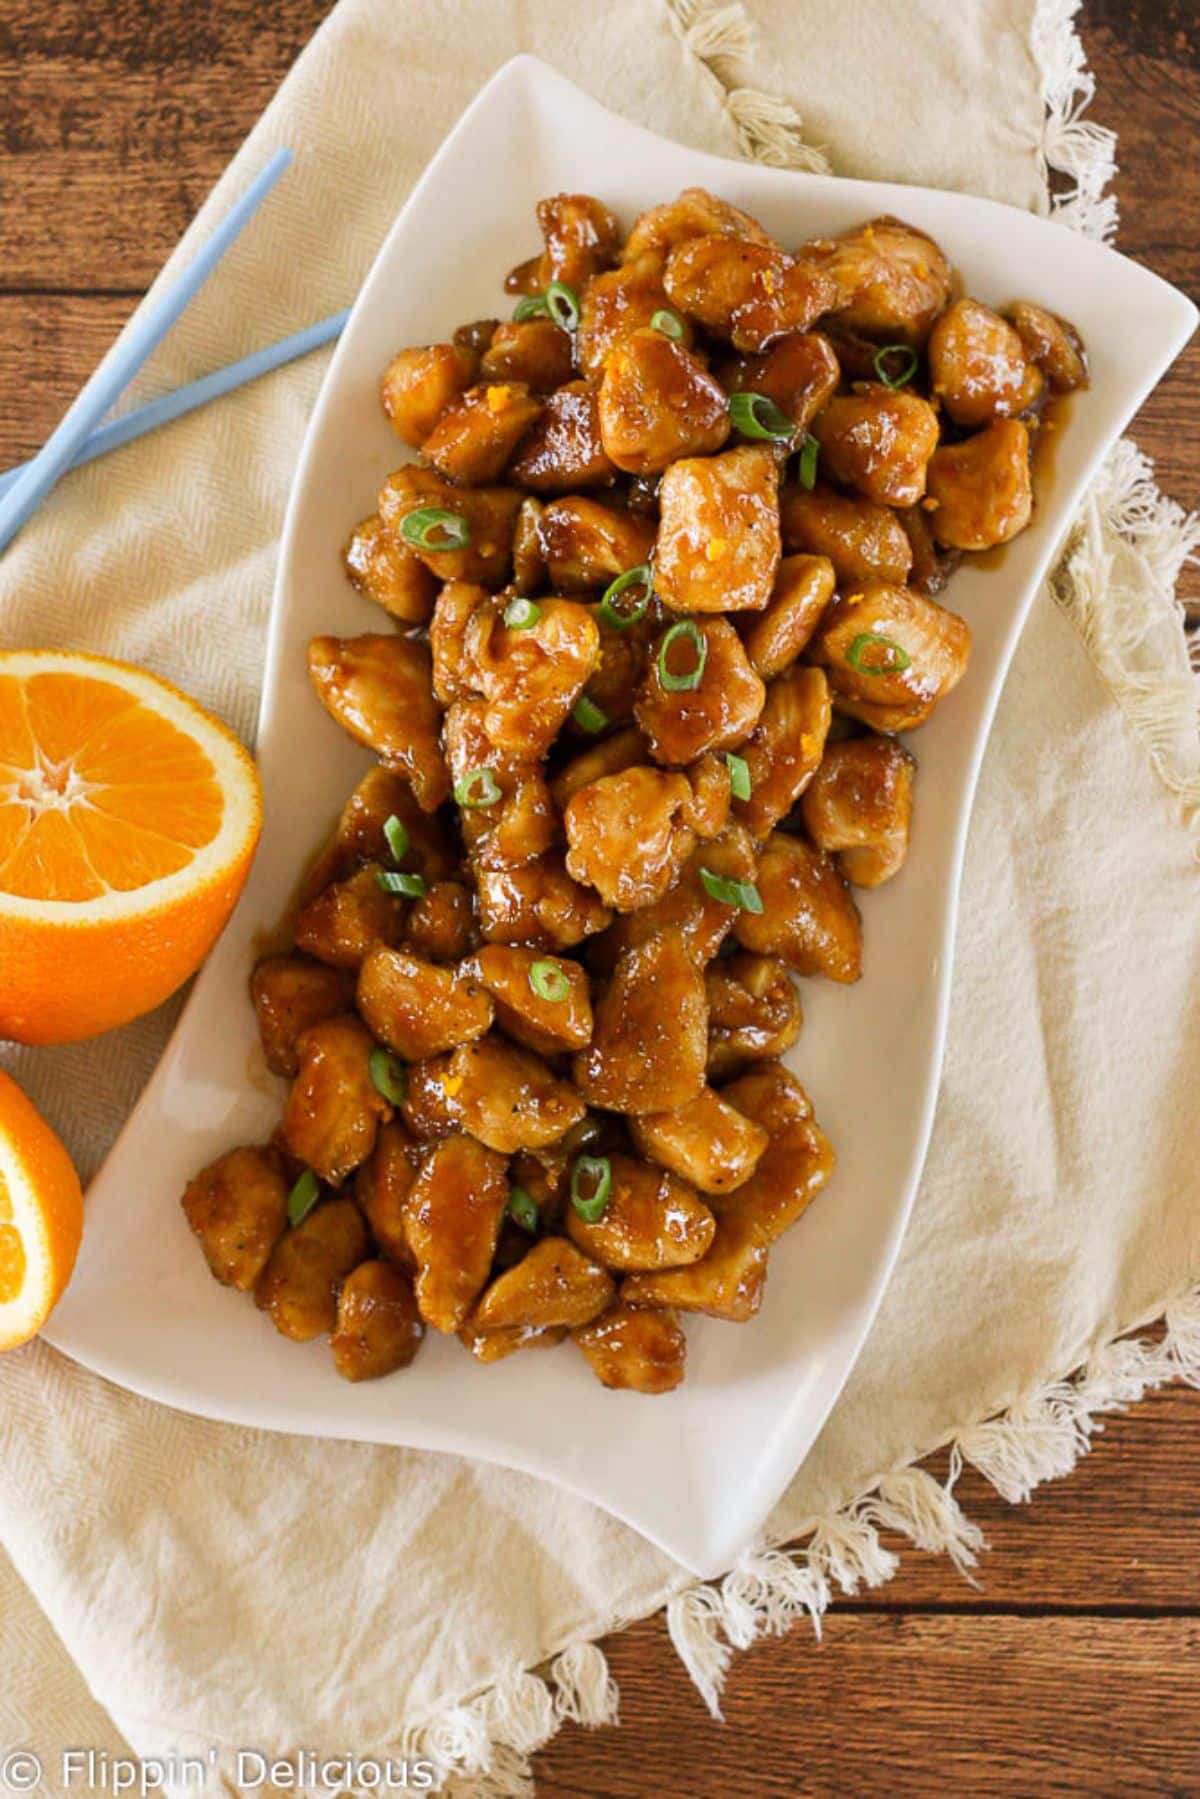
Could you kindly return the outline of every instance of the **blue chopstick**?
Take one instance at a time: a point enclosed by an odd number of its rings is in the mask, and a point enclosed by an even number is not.
[[[338,338],[350,314],[347,308],[251,354],[145,404],[98,428],[84,441],[67,466],[75,468],[124,445]],[[5,495],[37,459],[0,473],[0,499]]]
[[[240,198],[171,287],[143,317],[116,351],[88,382],[40,452],[27,465],[0,500],[0,552],[26,522],[125,388],[178,318],[291,162],[292,151],[280,148]]]

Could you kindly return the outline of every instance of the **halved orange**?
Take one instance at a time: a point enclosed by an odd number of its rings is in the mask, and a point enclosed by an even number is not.
[[[83,1198],[78,1177],[61,1141],[9,1076],[0,1072],[0,1351],[27,1341],[40,1329],[66,1285],[74,1264],[82,1232]]]
[[[118,1026],[159,1004],[196,970],[227,921],[248,873],[261,824],[261,798],[254,762],[228,729],[170,683],[124,663],[80,652],[0,652],[0,1037],[41,1044],[73,1041]]]

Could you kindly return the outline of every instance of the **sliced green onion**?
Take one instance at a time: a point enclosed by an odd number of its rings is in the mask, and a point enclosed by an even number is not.
[[[846,652],[846,659],[852,668],[865,675],[874,677],[902,672],[911,666],[911,658],[901,645],[884,635],[868,632],[855,637]],[[872,645],[883,646],[888,654],[886,662],[869,662],[864,658]]]
[[[472,809],[489,807],[502,798],[502,792],[492,767],[478,767],[457,779],[453,787],[453,795],[456,802],[461,808]]]
[[[503,623],[511,629],[525,630],[533,627],[541,619],[541,609],[536,603],[524,596],[512,599],[505,608],[503,615]]]
[[[608,714],[585,694],[581,694],[572,708],[572,717],[582,730],[592,734],[600,731],[608,722]]]
[[[612,1167],[608,1157],[585,1156],[577,1158],[572,1170],[569,1190],[572,1207],[580,1218],[589,1223],[597,1222],[607,1209],[612,1189]]]
[[[529,972],[529,984],[536,995],[547,1002],[562,1003],[570,996],[570,982],[566,973],[558,963],[548,959],[533,962]]]
[[[527,295],[518,300],[512,315],[513,322],[523,322],[532,318],[549,316],[549,306],[547,295],[543,294]]]
[[[526,1189],[518,1185],[513,1185],[510,1190],[507,1206],[508,1214],[522,1229],[531,1234],[537,1234],[540,1222],[540,1213],[536,1202]]]
[[[726,753],[724,759],[729,772],[731,793],[734,798],[745,801],[751,797],[752,786],[749,766],[745,759],[733,753]]]
[[[600,603],[599,615],[604,622],[615,629],[623,630],[641,618],[647,610],[652,590],[652,574],[649,564],[641,564],[627,570],[614,579],[605,590]],[[633,598],[626,607],[618,608],[616,602],[632,588],[642,588],[640,600]]]
[[[702,866],[699,871],[702,883],[709,896],[722,903],[734,906],[756,915],[763,912],[763,902],[755,884],[722,876]]]
[[[677,621],[665,634],[659,647],[657,663],[660,682],[665,692],[691,691],[699,686],[707,662],[708,646],[706,638],[692,619]],[[670,669],[668,659],[670,650],[675,643],[688,640],[695,649],[695,666],[687,673],[675,673]]]
[[[445,508],[423,507],[408,513],[401,522],[400,531],[405,541],[415,548],[429,552],[455,551],[467,548],[472,540],[469,521],[464,515]]]
[[[659,309],[652,316],[650,323],[652,328],[673,341],[679,341],[683,335],[683,322],[675,312],[669,309]]]
[[[556,280],[549,283],[545,296],[548,314],[560,328],[567,331],[573,331],[578,327],[580,320],[579,302],[574,290],[564,282]]]
[[[752,439],[770,441],[787,441],[795,435],[795,424],[770,397],[758,392],[747,391],[731,394],[729,401],[729,410],[732,423],[742,435]]]
[[[402,821],[394,813],[384,822],[383,833],[394,861],[400,862],[410,848],[410,835]]]
[[[880,381],[890,389],[902,388],[911,381],[919,365],[918,353],[909,345],[900,342],[883,346],[873,355],[873,367]],[[886,361],[889,357],[903,359],[900,372],[889,372]]]
[[[407,1079],[404,1064],[394,1055],[378,1045],[370,1054],[368,1067],[371,1080],[377,1091],[392,1104],[399,1106],[407,1095]]]
[[[320,1195],[320,1186],[318,1178],[311,1168],[306,1168],[292,1187],[287,1200],[287,1213],[289,1224],[293,1227],[298,1226],[314,1207]]]
[[[819,442],[812,434],[806,433],[800,452],[798,464],[798,476],[800,484],[804,489],[811,491],[816,483],[819,455]]]
[[[387,893],[413,898],[423,898],[427,891],[427,883],[421,875],[408,873],[379,870],[376,875],[377,882],[381,889]]]

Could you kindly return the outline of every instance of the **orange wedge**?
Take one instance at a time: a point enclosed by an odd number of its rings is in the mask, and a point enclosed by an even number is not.
[[[89,654],[37,651],[0,653],[0,1037],[41,1044],[75,1041],[122,1024],[158,1005],[196,970],[229,918],[248,872],[262,821],[258,777],[249,755],[224,726],[172,685],[132,666]]]
[[[40,1329],[69,1280],[80,1242],[83,1217],[83,1198],[78,1178],[62,1143],[14,1082],[0,1072],[0,1351],[27,1341]]]

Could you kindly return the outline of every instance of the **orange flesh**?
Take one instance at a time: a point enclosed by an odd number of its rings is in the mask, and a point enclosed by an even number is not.
[[[0,1174],[0,1304],[10,1303],[20,1291],[24,1282],[26,1259],[22,1240],[13,1223],[12,1203],[4,1177]]]

